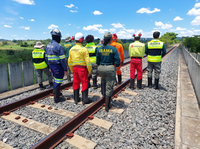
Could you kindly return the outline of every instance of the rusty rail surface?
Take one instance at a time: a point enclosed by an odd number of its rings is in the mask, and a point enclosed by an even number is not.
[[[73,132],[81,125],[86,121],[88,120],[88,116],[92,116],[93,115],[102,108],[105,101],[105,98],[101,98],[93,104],[82,111],[69,121],[50,134],[33,146],[32,145],[31,149],[43,149],[49,148],[47,149],[52,149],[55,147],[66,138],[66,134],[69,134]],[[117,94],[121,92],[130,82],[130,78],[125,81],[116,87],[115,87],[113,92],[112,97]],[[175,48],[174,46],[173,48],[166,53],[166,55]],[[147,66],[143,68],[143,72],[146,71],[147,67]]]

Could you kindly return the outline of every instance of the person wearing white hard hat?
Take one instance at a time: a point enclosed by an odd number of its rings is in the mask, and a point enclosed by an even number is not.
[[[135,42],[131,43],[129,46],[129,56],[131,57],[130,68],[130,88],[133,89],[134,89],[135,70],[136,68],[137,72],[137,89],[141,89],[142,81],[142,58],[144,57],[145,49],[145,44],[140,42],[140,37],[143,35],[140,33],[136,33],[138,34],[133,34],[133,35]]]
[[[75,36],[75,40],[76,42],[75,46],[72,47],[69,52],[68,65],[70,69],[73,74],[73,84],[74,96],[75,104],[76,104],[80,101],[79,94],[80,83],[82,83],[82,101],[83,105],[89,103],[90,101],[88,98],[88,74],[91,75],[92,67],[89,56],[89,54],[88,50],[84,47],[83,46],[84,37],[82,33],[78,32]]]
[[[57,29],[53,29],[55,30],[51,30],[50,33],[52,36],[52,41],[47,45],[45,50],[47,55],[46,57],[48,64],[49,65],[54,78],[54,86],[53,90],[54,98],[55,103],[58,103],[62,94],[60,91],[60,85],[62,84],[64,75],[67,75],[67,69],[65,56],[63,47],[59,44],[61,40],[61,32]]]

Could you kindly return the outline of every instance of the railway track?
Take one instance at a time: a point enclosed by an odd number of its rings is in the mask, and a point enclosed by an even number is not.
[[[51,97],[52,89],[49,89],[32,96],[23,99],[0,107],[0,113],[1,117],[5,119],[29,128],[39,132],[43,134],[48,135],[32,147],[34,149],[39,148],[37,149],[46,148],[53,148],[57,146],[60,142],[64,141],[73,145],[80,148],[82,147],[89,148],[94,148],[97,144],[89,140],[83,138],[73,133],[80,126],[87,121],[93,124],[104,128],[108,130],[111,128],[112,124],[104,120],[101,120],[93,115],[103,108],[104,98],[98,98],[102,96],[99,94],[100,90],[97,90],[97,93],[89,93],[89,96],[93,96],[93,99],[96,95],[96,102],[95,102],[87,107],[79,113],[73,112],[66,110],[57,108],[50,105],[41,104],[37,102],[43,99]],[[49,112],[64,116],[70,118],[69,121],[57,129],[44,124],[38,122],[16,114],[12,112],[20,108],[25,107],[23,106],[30,107],[36,109],[44,109]],[[129,72],[128,75],[123,74],[123,80],[125,80],[123,83],[115,87],[112,97],[113,99],[125,102],[130,104],[131,100],[117,96],[120,92],[124,92],[132,96],[137,95],[137,93],[124,90],[130,82],[129,78]],[[72,89],[69,88],[72,86],[72,82],[70,82],[61,86],[61,89],[71,95]],[[114,108],[109,111],[121,114],[125,109]],[[129,62],[127,62],[122,69],[124,72],[129,70],[128,66]],[[69,103],[74,101],[70,99],[69,95],[66,99]],[[172,47],[168,52],[174,49],[176,47]],[[145,72],[147,67],[144,67],[143,72]],[[79,144],[77,140],[81,140]]]

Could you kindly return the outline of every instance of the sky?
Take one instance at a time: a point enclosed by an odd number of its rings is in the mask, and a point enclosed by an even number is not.
[[[74,36],[77,32],[81,32],[86,36],[91,34],[96,38],[103,38],[104,33],[107,32],[116,33],[119,39],[131,39],[134,33],[142,33],[142,38],[152,38],[153,31],[160,31],[162,35],[167,32],[174,32],[178,34],[178,37],[187,36],[200,35],[200,0],[126,0],[117,0],[113,1],[103,0],[98,1],[90,0],[36,0],[0,0],[0,39],[6,39],[11,40],[15,39],[20,40],[32,39],[37,40],[51,38],[50,31],[53,29],[59,29],[62,34],[62,39],[68,36]]]

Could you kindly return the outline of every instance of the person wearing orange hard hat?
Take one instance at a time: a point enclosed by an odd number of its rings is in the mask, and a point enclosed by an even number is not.
[[[121,84],[122,77],[121,76],[121,69],[120,71],[121,66],[124,62],[124,52],[122,44],[118,43],[117,40],[117,36],[115,32],[113,35],[112,33],[112,43],[110,45],[117,48],[119,54],[120,60],[120,65],[117,69],[116,72],[118,76],[118,84]]]

